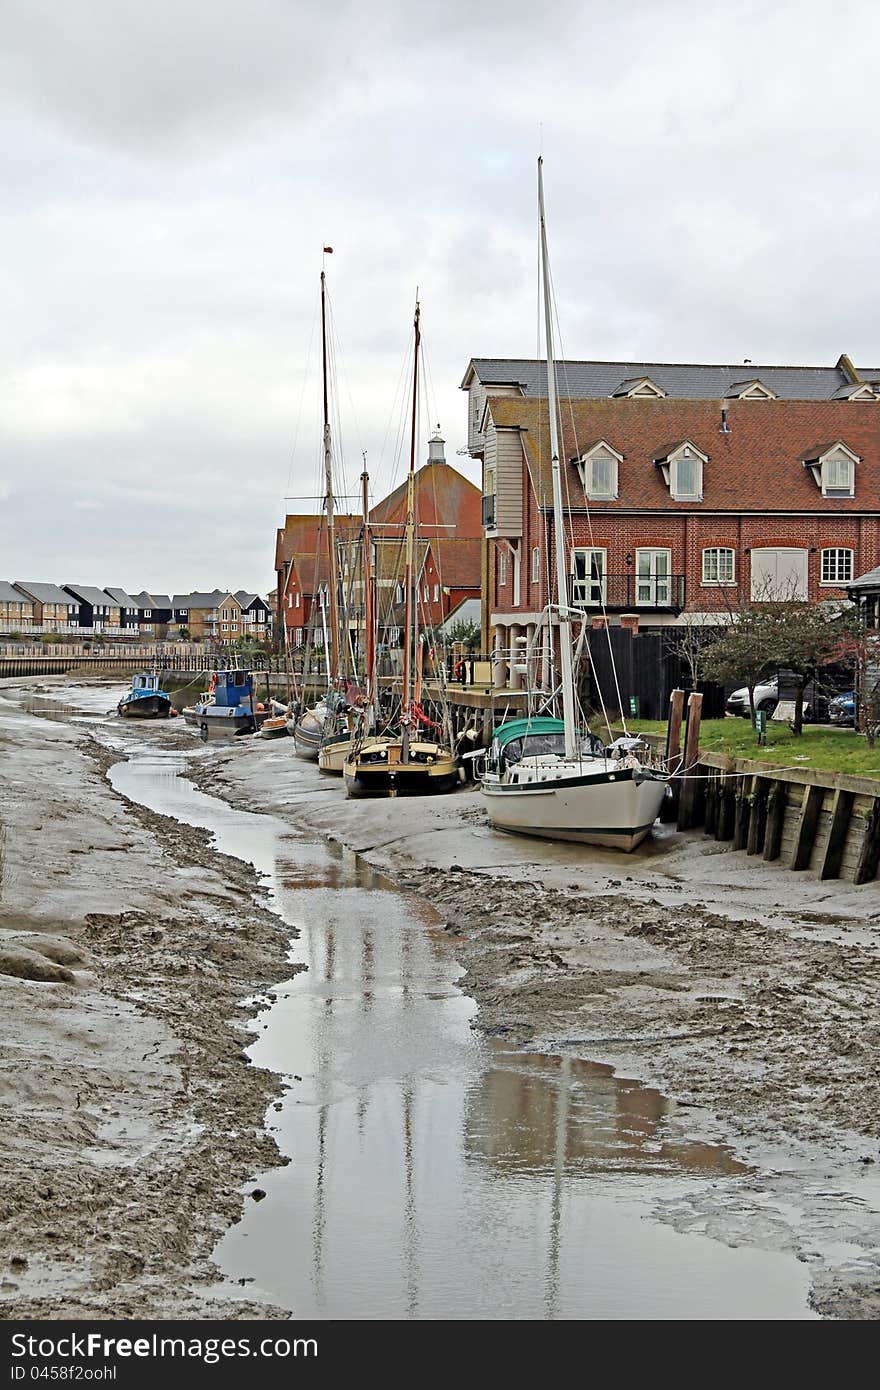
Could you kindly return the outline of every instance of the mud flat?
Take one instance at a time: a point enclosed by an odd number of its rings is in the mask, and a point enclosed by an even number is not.
[[[109,759],[82,725],[41,720],[22,713],[0,693],[0,1318],[146,1318],[282,1316],[281,1310],[211,1296],[216,1271],[209,1258],[218,1238],[240,1215],[248,1178],[280,1157],[264,1126],[264,1112],[279,1093],[278,1078],[251,1065],[243,1051],[251,1040],[254,1009],[242,1001],[292,972],[285,958],[290,933],[254,899],[260,888],[250,867],[212,851],[207,835],[127,803],[113,793],[104,775]]]
[[[488,829],[477,791],[434,799],[349,802],[338,783],[297,760],[284,740],[274,744],[251,741],[213,750],[195,780],[233,804],[271,813],[319,835],[331,836],[425,897],[442,913],[466,975],[462,984],[480,1005],[474,1026],[517,1046],[606,1063],[659,1088],[693,1113],[695,1132],[733,1145],[752,1170],[736,1187],[693,1199],[658,1200],[657,1213],[680,1231],[699,1231],[728,1243],[794,1253],[811,1268],[813,1307],[826,1318],[874,1318],[880,1313],[880,1084],[876,1068],[880,1043],[880,896],[874,888],[821,882],[720,850],[700,834],[678,836],[663,830],[635,856],[500,836]]]

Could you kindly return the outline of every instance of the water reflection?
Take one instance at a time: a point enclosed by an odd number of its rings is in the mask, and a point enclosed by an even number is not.
[[[251,1056],[289,1079],[280,1111],[269,1112],[280,1146],[291,1162],[253,1177],[267,1193],[221,1241],[216,1257],[230,1279],[252,1279],[247,1295],[264,1295],[304,1318],[807,1318],[808,1271],[786,1256],[724,1246],[697,1234],[679,1235],[650,1215],[657,1196],[737,1181],[742,1170],[727,1150],[689,1141],[665,1097],[598,1065],[513,1051],[502,1043],[489,1044],[471,1027],[476,1005],[458,987],[461,969],[431,907],[394,889],[387,879],[335,842],[310,842],[273,817],[249,814],[199,792],[180,775],[190,757],[211,757],[209,749],[161,750],[126,733],[129,760],[111,768],[112,784],[134,800],[212,832],[219,850],[251,862],[264,876],[278,913],[299,931],[291,957],[309,968],[275,991]]]

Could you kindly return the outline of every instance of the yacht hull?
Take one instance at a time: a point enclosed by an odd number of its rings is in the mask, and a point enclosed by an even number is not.
[[[493,827],[511,833],[615,848],[628,852],[636,848],[651,832],[665,797],[667,778],[629,769],[615,769],[564,778],[520,783],[484,779],[481,790],[486,802],[488,818]]]

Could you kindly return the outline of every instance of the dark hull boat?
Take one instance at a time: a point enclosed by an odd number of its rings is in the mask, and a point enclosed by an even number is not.
[[[118,703],[117,712],[120,717],[131,718],[168,718],[172,708],[170,696],[159,688],[159,676],[154,673],[145,673],[134,677],[132,688]]]

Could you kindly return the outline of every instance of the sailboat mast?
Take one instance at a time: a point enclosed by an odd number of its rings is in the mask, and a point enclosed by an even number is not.
[[[538,158],[538,183],[547,364],[548,405],[551,443],[554,532],[561,667],[561,680],[565,734],[565,756],[570,759],[577,758],[577,734],[574,689],[566,549],[563,509],[556,381],[554,356],[549,264],[543,185],[543,158]]]
[[[362,489],[364,564],[364,589],[365,653],[365,673],[367,716],[367,728],[372,724],[372,709],[375,699],[376,688],[375,671],[375,623],[372,560],[372,536],[369,517],[368,475],[366,469],[361,475]]]
[[[405,629],[403,659],[403,755],[405,760],[408,753],[410,708],[412,697],[412,664],[416,607],[414,548],[415,530],[414,497],[415,458],[417,435],[417,408],[420,331],[420,307],[417,299],[414,320],[414,358],[410,458],[407,488],[407,499],[405,569]]]
[[[329,676],[331,683],[336,684],[339,674],[339,630],[337,606],[338,596],[338,586],[333,493],[331,430],[329,418],[328,361],[326,310],[326,276],[322,269],[321,277],[322,363],[323,389],[323,428],[325,484],[325,504],[327,523],[329,570]]]

